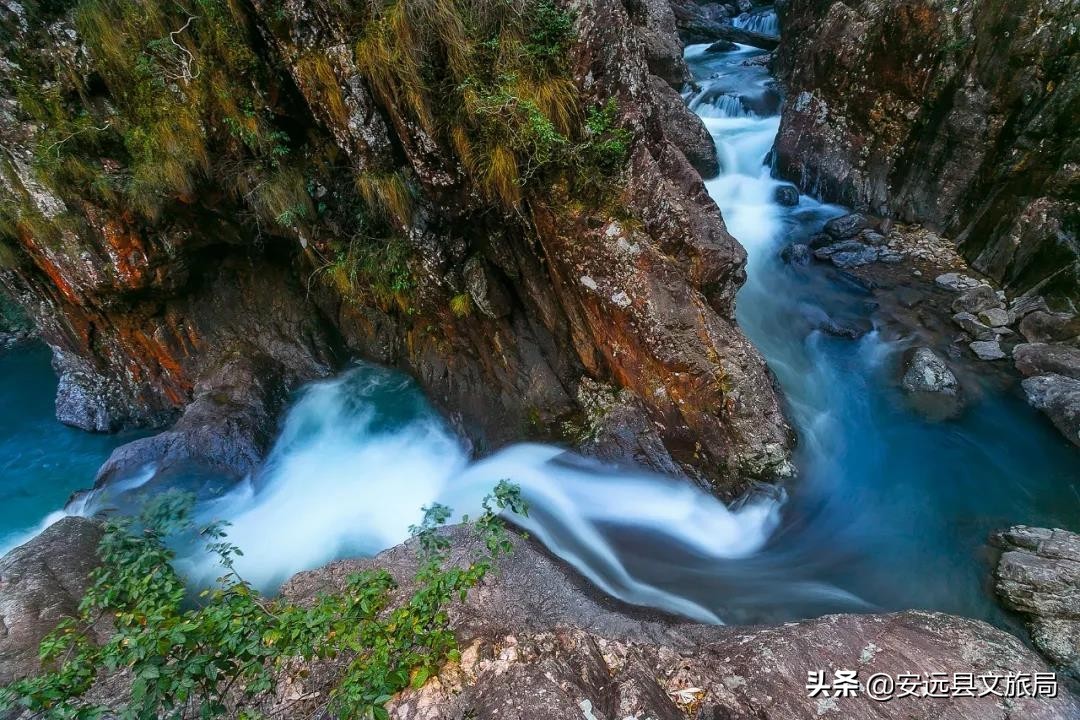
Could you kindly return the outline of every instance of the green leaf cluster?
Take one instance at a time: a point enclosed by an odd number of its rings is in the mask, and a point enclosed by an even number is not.
[[[176,718],[255,717],[261,701],[274,691],[279,678],[310,662],[333,661],[342,670],[327,700],[327,712],[339,718],[387,718],[385,704],[402,689],[421,686],[446,660],[459,658],[446,607],[453,598],[463,598],[491,569],[493,559],[513,547],[497,514],[504,510],[521,514],[528,512],[517,487],[503,480],[483,503],[483,513],[472,525],[484,540],[487,553],[460,567],[448,562],[448,540],[438,531],[450,517],[450,510],[441,504],[426,508],[423,523],[414,529],[421,561],[407,597],[394,599],[396,583],[386,571],[374,570],[350,575],[341,591],[322,594],[310,605],[297,605],[285,599],[263,597],[239,576],[234,563],[242,551],[228,541],[223,524],[200,530],[210,552],[216,555],[225,571],[215,584],[190,603],[184,581],[173,568],[174,555],[166,539],[195,531],[189,520],[190,496],[166,494],[135,519],[115,519],[108,524],[99,548],[101,560],[76,618],[65,621],[40,644],[45,673],[0,689],[0,711],[22,706],[39,717],[68,720],[113,717],[140,719],[155,717]],[[122,672],[132,681],[125,706],[106,708],[95,704],[87,695],[102,675]],[[112,623],[108,640],[98,643],[94,633],[104,619]]]

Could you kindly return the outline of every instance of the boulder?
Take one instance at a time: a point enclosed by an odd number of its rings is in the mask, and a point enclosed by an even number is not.
[[[67,517],[53,524],[32,540],[12,550],[0,559],[0,686],[35,673],[40,669],[38,651],[40,642],[63,618],[77,615],[78,606],[89,584],[89,574],[98,564],[97,548],[103,532],[96,522],[81,517]]]
[[[1020,323],[1019,328],[1021,334],[1031,343],[1061,342],[1073,340],[1080,336],[1080,318],[1070,313],[1037,310],[1026,315]]]
[[[970,348],[980,360],[990,361],[1004,359],[1006,355],[997,340],[980,340],[969,344]]]
[[[953,396],[957,394],[959,387],[956,377],[942,358],[929,348],[921,347],[915,350],[907,364],[905,372],[901,382],[902,387],[909,392],[939,393]]]
[[[1050,374],[1062,375],[1073,379],[1080,380],[1080,349],[1070,346],[1055,344],[1030,343],[1017,345],[1012,352],[1017,369],[1026,377]]]
[[[864,244],[855,240],[844,240],[814,251],[815,258],[826,260],[843,269],[849,269],[863,266],[878,261],[880,255],[878,249]]]
[[[952,304],[953,313],[969,313],[975,315],[985,310],[1000,307],[1001,303],[995,291],[988,285],[981,284],[962,293]]]
[[[781,259],[786,263],[796,266],[805,266],[810,262],[811,256],[810,250],[807,245],[799,243],[794,243],[784,247],[780,254]]]
[[[644,26],[639,29],[646,63],[650,73],[661,78],[672,87],[680,88],[693,78],[683,57],[683,48],[676,29],[676,20],[669,0],[644,0],[639,6],[644,10]]]
[[[177,422],[170,429],[152,436],[138,439],[116,448],[99,470],[95,482],[95,487],[132,476],[151,467],[156,475],[201,471],[232,479],[240,479],[256,468],[269,449],[276,433],[278,417],[289,395],[289,383],[283,366],[272,358],[250,352],[238,352],[208,373],[195,388],[193,399]]]
[[[1048,374],[1031,377],[1022,381],[1022,386],[1029,403],[1034,407],[1043,411],[1060,431],[1075,445],[1080,446],[1080,380],[1056,374]]]
[[[1014,299],[1009,308],[1010,313],[1018,320],[1033,312],[1038,311],[1049,312],[1049,308],[1046,301],[1042,296],[1036,295],[1023,295]]]
[[[992,328],[979,321],[972,313],[962,312],[952,316],[952,320],[971,336],[978,340],[991,341],[997,339],[997,335]]]
[[[856,236],[861,232],[874,226],[873,222],[863,215],[859,213],[854,213],[834,218],[826,222],[824,226],[824,232],[834,238],[840,240],[852,238]]]
[[[978,313],[978,317],[981,322],[991,327],[998,327],[1007,325],[1010,320],[1008,313],[1003,308],[993,307],[984,310]]]
[[[858,233],[857,239],[865,244],[877,247],[886,244],[886,237],[876,230],[870,229],[865,229]]]
[[[710,54],[724,53],[738,50],[739,46],[735,43],[729,40],[718,40],[706,48],[705,53]]]
[[[984,283],[969,276],[959,273],[951,272],[940,275],[935,278],[935,282],[939,287],[956,292],[964,292],[975,288]]]
[[[713,138],[700,118],[689,109],[681,96],[662,79],[651,75],[649,79],[658,116],[666,135],[683,153],[692,166],[705,178],[714,177],[720,173],[720,168],[715,145]]]
[[[1060,529],[1035,528],[1021,525],[995,535],[994,542],[1004,550],[995,571],[995,589],[1005,606],[1025,617],[1035,646],[1053,663],[1080,678],[1080,535]]]

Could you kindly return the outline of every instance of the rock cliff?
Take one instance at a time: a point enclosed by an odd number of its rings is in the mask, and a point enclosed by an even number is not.
[[[1072,0],[1017,2],[915,0],[911,2],[793,0],[780,5],[783,41],[777,55],[777,70],[787,92],[774,160],[780,174],[796,182],[806,192],[876,214],[919,223],[953,238],[972,266],[1000,283],[1011,294],[1043,294],[1057,310],[1075,310],[1080,290],[1080,132],[1080,36],[1076,23],[1079,6]]]
[[[784,471],[792,438],[764,362],[733,323],[734,296],[744,277],[745,252],[730,235],[694,167],[716,168],[700,129],[674,131],[697,118],[672,112],[672,89],[686,77],[669,8],[616,0],[539,3],[534,12],[503,15],[484,2],[392,3],[381,9],[348,8],[326,0],[207,1],[191,16],[157,1],[0,4],[1,281],[35,319],[61,376],[57,415],[67,423],[99,431],[177,421],[171,432],[119,450],[102,477],[153,461],[162,469],[189,463],[240,476],[262,456],[287,391],[358,356],[412,373],[482,451],[525,436],[550,437],[584,414],[577,390],[585,378],[617,390],[640,431],[618,454],[657,468],[675,467],[732,495],[749,481]]]

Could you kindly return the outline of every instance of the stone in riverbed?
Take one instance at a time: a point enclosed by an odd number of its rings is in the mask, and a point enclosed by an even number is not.
[[[793,185],[781,185],[774,190],[774,200],[780,205],[790,207],[797,206],[799,202],[799,190]]]
[[[857,234],[857,239],[867,245],[878,247],[884,245],[886,242],[886,237],[880,233],[872,229],[866,229]]]
[[[1020,324],[1019,329],[1024,338],[1033,343],[1046,342],[1063,342],[1075,340],[1080,334],[1080,318],[1069,313],[1059,312],[1034,311],[1024,317]]]
[[[1041,296],[1030,296],[1026,295],[1015,298],[1009,307],[1010,311],[1018,321],[1030,313],[1038,311],[1049,312],[1049,308],[1045,299]]]
[[[1004,359],[1006,355],[997,340],[987,340],[983,341],[976,341],[969,344],[970,349],[974,352],[979,359],[989,361]]]
[[[972,313],[962,312],[952,316],[952,320],[968,334],[977,340],[988,341],[992,341],[997,339],[997,335],[991,327],[982,323]]]
[[[704,52],[708,54],[724,53],[738,50],[738,45],[730,40],[720,39],[708,46]]]
[[[1080,380],[1080,349],[1071,346],[1056,344],[1034,343],[1016,345],[1012,354],[1017,368],[1025,377],[1050,374],[1056,374]]]
[[[851,214],[834,218],[825,223],[824,228],[825,233],[838,240],[846,240],[854,237],[864,230],[869,229],[873,227],[873,222],[863,215],[858,213]]]
[[[874,263],[880,258],[878,249],[854,240],[845,240],[819,249],[814,252],[815,257],[821,260],[826,260],[843,269],[850,269]]]
[[[1003,308],[993,307],[982,311],[978,314],[978,318],[982,323],[991,327],[995,327],[1004,326],[1008,324],[1010,320],[1008,313]]]
[[[984,283],[969,276],[959,273],[951,272],[940,275],[935,278],[935,282],[939,287],[956,292],[961,292],[973,289]]]
[[[796,243],[784,247],[780,254],[781,259],[786,263],[796,266],[805,266],[810,262],[811,256],[809,247],[806,244]]]
[[[938,393],[948,395],[956,395],[958,390],[958,381],[943,359],[932,350],[923,346],[916,349],[908,363],[907,368],[901,383],[903,388],[909,392]]]
[[[1048,374],[1028,378],[1022,381],[1022,387],[1027,397],[1029,404],[1045,413],[1059,430],[1074,444],[1080,447],[1080,380],[1056,374]]]
[[[1034,644],[1051,662],[1064,668],[1076,677],[1080,677],[1080,535],[1063,530],[1015,526],[993,537],[995,544],[1004,550],[996,569],[996,591],[1008,608],[1025,616]]]
[[[985,310],[1000,307],[1000,301],[993,289],[987,285],[980,285],[963,292],[952,304],[953,313],[969,313],[975,315]]]

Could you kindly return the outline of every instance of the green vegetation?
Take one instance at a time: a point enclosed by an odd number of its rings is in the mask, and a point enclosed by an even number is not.
[[[273,692],[277,680],[301,663],[332,662],[341,672],[327,700],[329,712],[338,718],[386,719],[385,703],[396,693],[410,686],[419,687],[447,660],[459,657],[446,609],[451,599],[463,596],[491,570],[492,559],[513,547],[497,514],[501,509],[526,514],[518,489],[504,480],[484,502],[484,512],[472,525],[485,542],[486,554],[465,566],[448,565],[448,539],[437,531],[450,517],[449,509],[438,504],[425,509],[424,523],[414,529],[421,561],[411,595],[393,600],[394,581],[386,572],[377,570],[350,575],[341,591],[321,595],[311,605],[296,605],[284,599],[262,597],[237,574],[234,561],[242,552],[228,541],[220,524],[200,531],[224,568],[224,575],[190,607],[184,583],[171,566],[174,556],[165,539],[192,530],[187,518],[190,497],[166,494],[137,520],[114,520],[108,525],[98,552],[102,561],[81,604],[79,618],[62,623],[40,646],[46,672],[37,677],[19,681],[0,691],[0,711],[22,706],[39,717],[69,720],[101,717],[107,712],[86,697],[100,671],[125,672],[131,683],[128,705],[110,710],[110,718],[215,718],[240,709],[242,717],[259,717],[248,709]],[[111,616],[114,628],[108,640],[100,645],[92,641],[95,622]]]
[[[409,296],[414,287],[414,280],[408,263],[411,256],[410,250],[405,240],[397,236],[373,237],[360,231],[339,249],[335,258],[324,270],[343,297],[356,299],[371,298],[383,308],[397,307],[406,312],[410,310]]]
[[[138,225],[172,221],[191,203],[220,204],[223,198],[250,215],[257,238],[268,232],[317,241],[313,251],[334,284],[354,298],[371,295],[387,306],[409,307],[406,296],[414,287],[405,235],[415,220],[419,182],[402,158],[378,160],[362,172],[341,167],[337,146],[318,130],[297,124],[283,70],[270,61],[256,21],[269,23],[272,32],[287,34],[285,9],[274,4],[257,20],[242,0],[72,0],[67,9],[86,47],[91,72],[77,71],[58,53],[44,54],[23,42],[15,59],[23,75],[17,90],[21,111],[37,125],[34,165],[40,180],[68,203],[76,226],[81,226],[81,205],[87,201]],[[408,143],[435,143],[446,155],[456,156],[475,187],[493,204],[515,213],[527,212],[527,202],[550,202],[555,185],[587,203],[601,202],[628,159],[629,132],[619,127],[616,103],[586,108],[569,72],[575,17],[551,0],[384,0],[372,3],[330,2],[339,23],[356,37],[352,56],[394,131]],[[336,59],[321,48],[306,48],[292,64],[297,83],[323,119],[341,128],[351,120]],[[43,219],[9,176],[10,195],[0,204],[0,236],[57,239],[57,219]],[[317,201],[311,192],[315,185],[335,186],[331,196]],[[352,187],[332,180],[343,171],[356,173]]]

